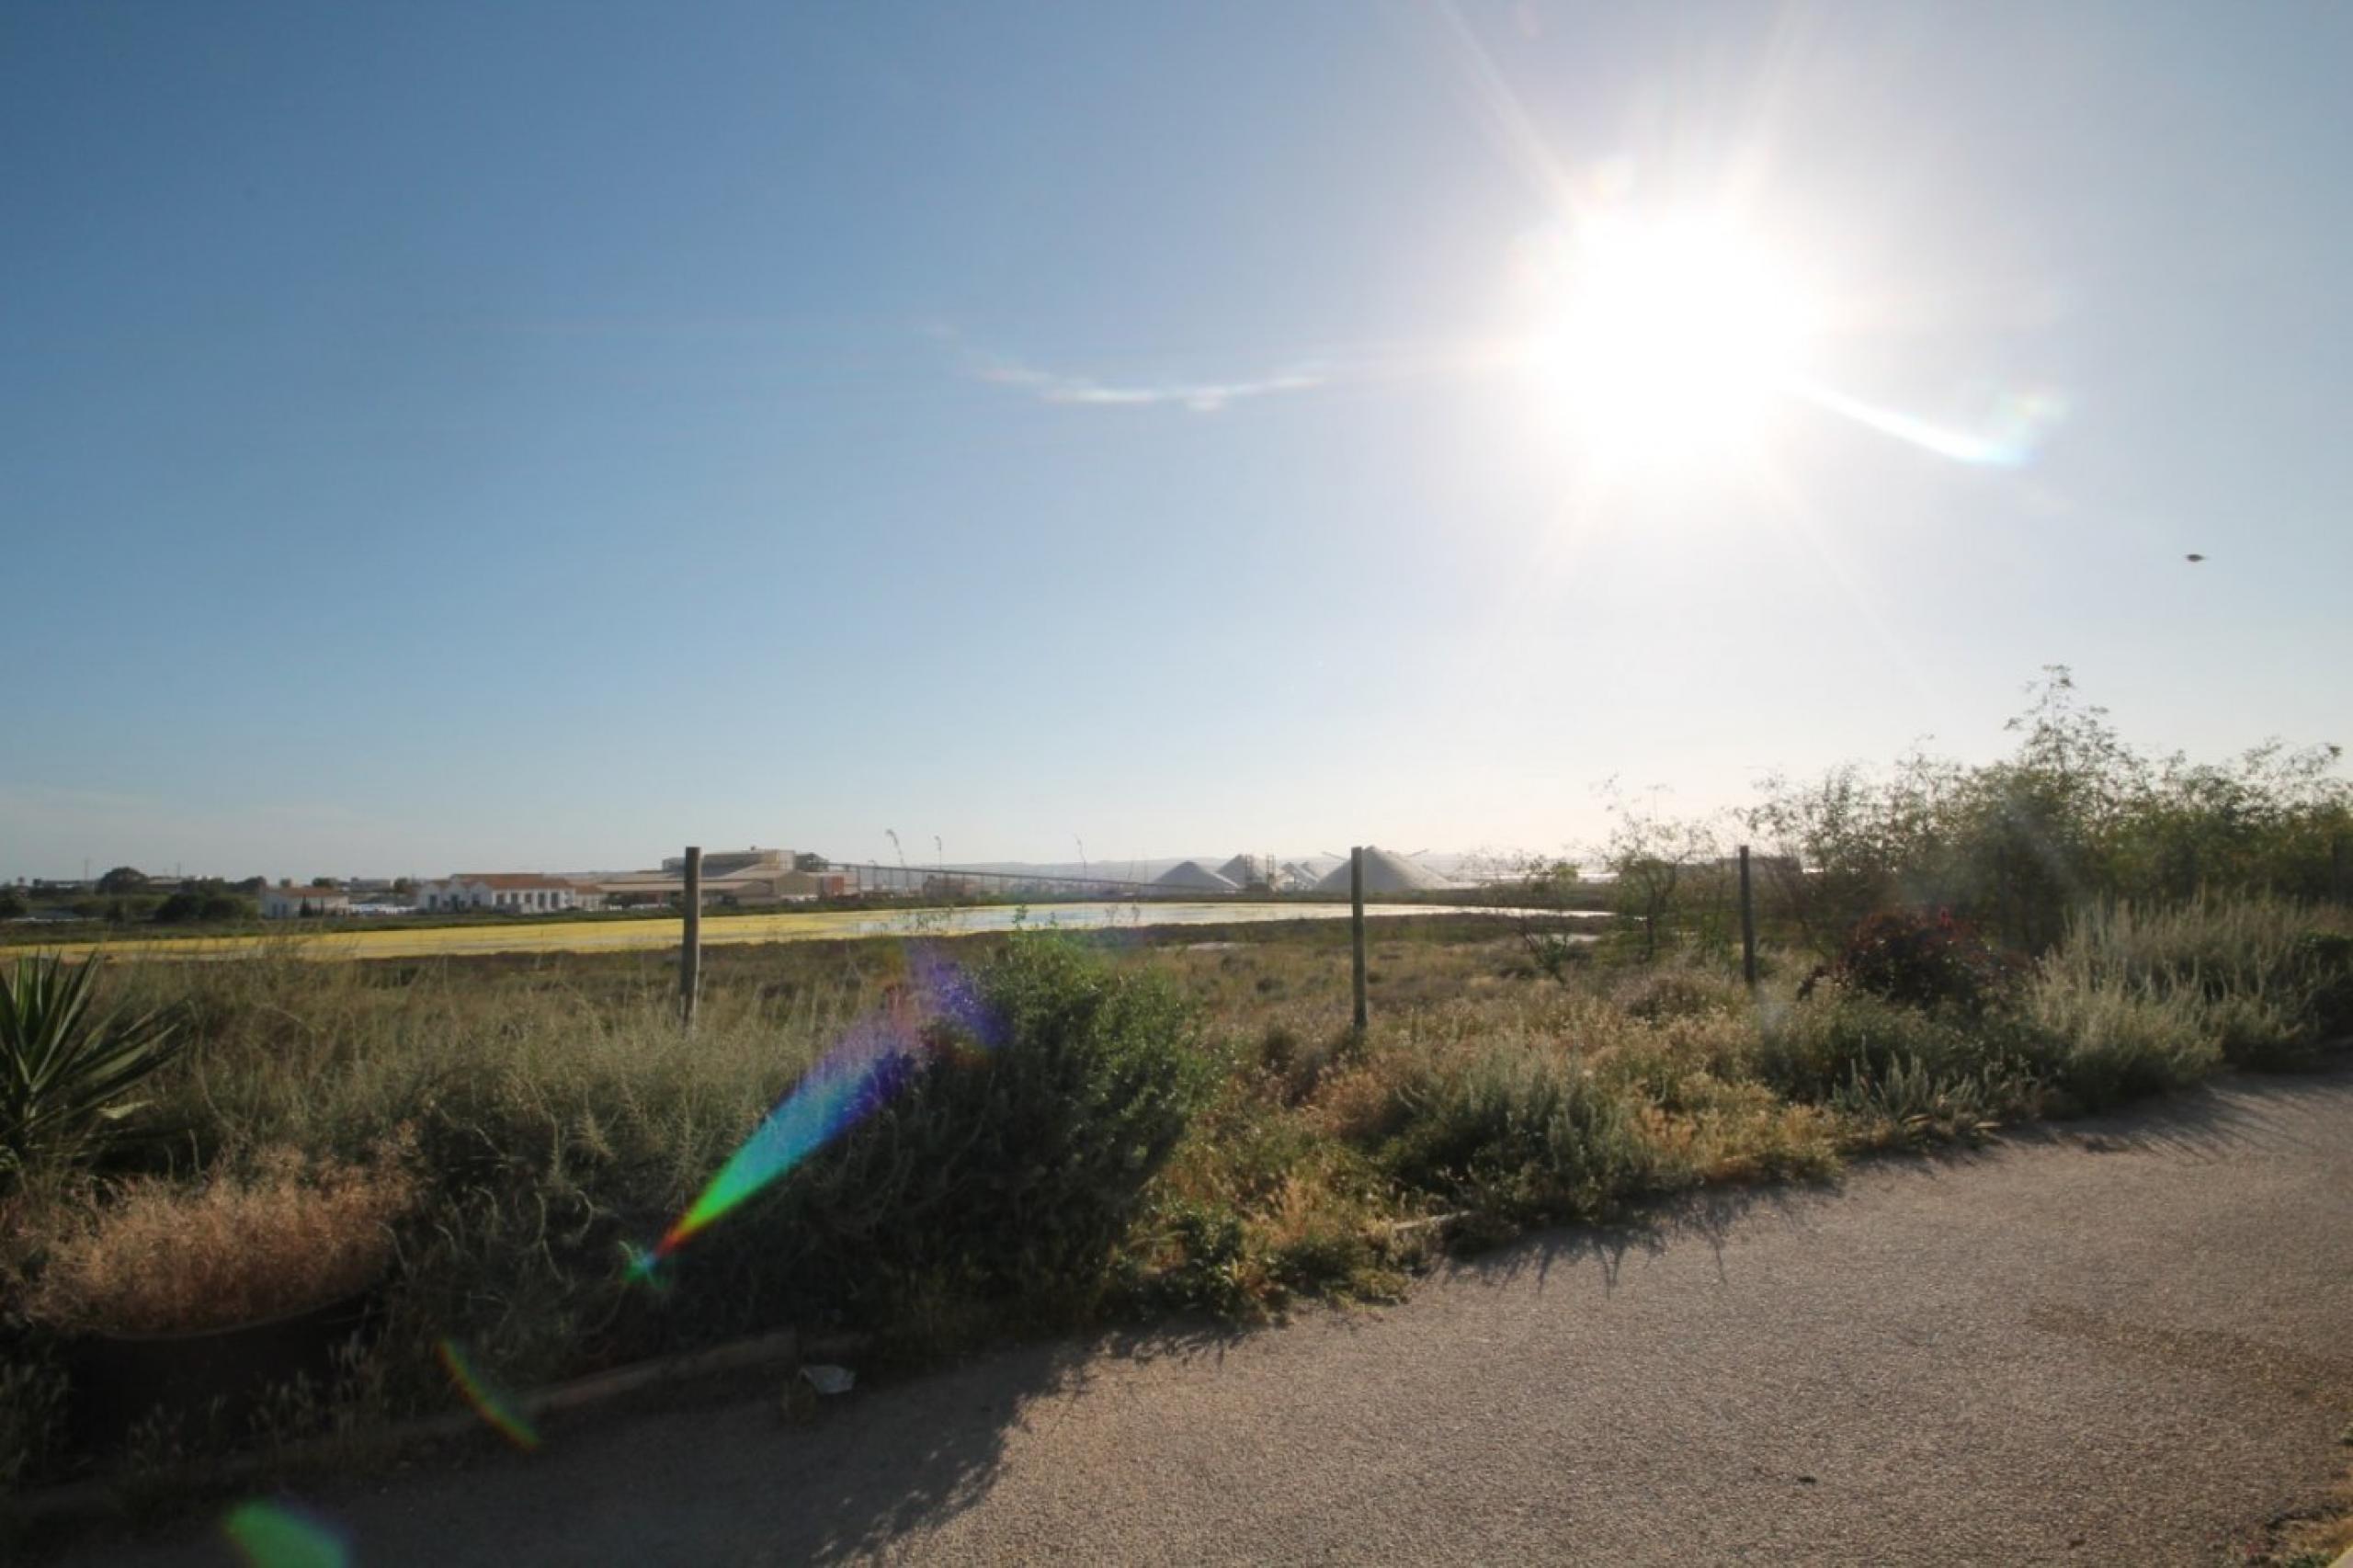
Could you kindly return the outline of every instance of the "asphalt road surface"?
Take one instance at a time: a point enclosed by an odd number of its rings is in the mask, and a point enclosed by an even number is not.
[[[1449,1270],[1392,1309],[1310,1315],[1288,1327],[1233,1337],[1168,1337],[1019,1349],[834,1401],[802,1426],[781,1418],[773,1379],[738,1402],[580,1421],[532,1455],[491,1452],[352,1484],[317,1498],[368,1564],[762,1563],[873,1558],[917,1562],[2210,1563],[2270,1515],[2320,1499],[2347,1457],[2336,1439],[2353,1415],[2353,1072],[2234,1082],[2124,1117],[2022,1134],[1977,1154],[1870,1165],[1832,1188],[1777,1190],[1681,1206],[1647,1229],[1552,1234]],[[191,1526],[159,1541],[85,1545],[84,1562],[233,1562],[219,1536]]]

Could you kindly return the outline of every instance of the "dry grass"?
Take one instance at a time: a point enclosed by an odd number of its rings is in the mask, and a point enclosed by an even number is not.
[[[2274,1518],[2256,1538],[2232,1555],[2231,1561],[2256,1568],[2333,1568],[2353,1552],[2353,1470],[2341,1474],[2323,1503]],[[2353,1448],[2353,1427],[2347,1427],[2345,1444]]]
[[[201,1333],[301,1311],[357,1294],[382,1278],[392,1258],[393,1225],[414,1208],[418,1194],[408,1146],[389,1139],[364,1164],[309,1159],[291,1150],[272,1151],[248,1176],[221,1175],[194,1187],[149,1178],[126,1183],[106,1206],[57,1214],[46,1260],[24,1304],[30,1320],[67,1331],[131,1334]]]
[[[1837,1169],[1843,1140],[1835,1116],[1818,1107],[1784,1103],[1762,1085],[1687,1079],[1680,1093],[1688,1108],[1674,1112],[1654,1104],[1642,1108],[1639,1131],[1654,1151],[1659,1168],[1697,1185],[1736,1184],[1766,1179],[1823,1176]]]

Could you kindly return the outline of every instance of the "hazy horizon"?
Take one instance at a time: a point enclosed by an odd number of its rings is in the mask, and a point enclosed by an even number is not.
[[[2217,760],[2265,741],[2347,740],[2353,382],[2353,12],[2171,6],[1318,4],[799,14],[757,6],[585,9],[537,0],[501,8],[29,7],[0,65],[0,193],[15,222],[0,263],[0,538],[11,573],[0,645],[17,699],[0,761],[0,876],[68,877],[121,863],[226,877],[647,866],[683,845],[775,844],[863,861],[1003,862],[1120,864],[1214,845],[1561,849],[1600,837],[1604,779],[1699,814],[1746,801],[1756,778],[1930,750],[1988,761],[2042,666],[2063,663],[2134,744]]]

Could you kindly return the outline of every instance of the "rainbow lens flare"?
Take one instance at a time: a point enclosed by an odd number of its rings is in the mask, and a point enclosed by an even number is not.
[[[345,1568],[352,1560],[346,1536],[321,1516],[290,1504],[255,1499],[236,1506],[224,1517],[221,1528],[249,1568]]]
[[[437,1357],[465,1401],[483,1419],[517,1449],[527,1451],[537,1449],[540,1440],[537,1431],[512,1401],[480,1375],[456,1343],[446,1338],[436,1343]]]
[[[859,1019],[774,1108],[653,1249],[633,1256],[629,1269],[637,1278],[651,1278],[660,1264],[704,1229],[795,1167],[798,1164],[889,1099],[906,1082],[925,1052],[924,1028],[930,1021],[949,1021],[961,1025],[983,1046],[995,1046],[997,1033],[966,976],[951,964],[925,951],[910,956],[910,983],[881,1007]]]

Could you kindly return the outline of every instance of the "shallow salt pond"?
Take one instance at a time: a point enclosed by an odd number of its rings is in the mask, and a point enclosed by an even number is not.
[[[1347,903],[1246,903],[1156,901],[854,911],[799,911],[704,915],[700,923],[703,946],[891,937],[949,937],[1017,929],[1151,929],[1172,926],[1347,918]],[[0,948],[0,953],[61,950],[74,959],[102,949],[108,956],[222,960],[266,951],[309,959],[381,959],[524,953],[592,953],[677,948],[684,922],[676,916],[620,920],[569,920],[239,936],[141,938],[48,948],[32,943]],[[1502,915],[1518,912],[1474,906],[1368,903],[1367,915],[1383,918],[1472,914]],[[1567,918],[1601,918],[1571,913]]]

